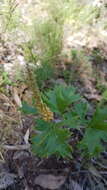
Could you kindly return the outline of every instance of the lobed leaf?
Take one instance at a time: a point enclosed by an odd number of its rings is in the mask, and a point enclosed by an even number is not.
[[[38,124],[36,128],[36,129],[40,131],[40,134],[38,134],[32,138],[32,149],[35,154],[41,157],[47,157],[51,155],[56,155],[64,157],[71,157],[71,153],[72,149],[70,145],[68,144],[68,140],[70,136],[70,132],[66,129],[63,129],[56,126],[58,125],[54,125],[56,124],[51,122],[51,123],[41,120],[40,120],[36,123]]]
[[[103,107],[105,108],[97,108],[94,114],[92,119],[89,124],[89,127],[96,129],[103,130],[106,132],[107,132],[107,107]]]
[[[37,109],[29,105],[25,102],[22,102],[22,104],[21,111],[25,114],[37,114]]]
[[[103,131],[93,128],[88,127],[85,132],[85,134],[82,141],[80,143],[80,147],[82,150],[83,148],[85,155],[88,150],[88,152],[91,156],[95,156],[99,154],[100,152],[104,150],[104,147],[102,145],[102,140],[107,141],[107,134]]]
[[[51,90],[46,93],[45,92],[45,96],[43,96],[43,98],[46,104],[47,103],[49,105],[52,111],[58,113],[63,114],[67,109],[70,105],[80,100],[80,98],[81,98],[79,94],[76,94],[76,91],[74,87],[70,86],[59,85],[61,86],[57,86],[53,89],[55,90]]]

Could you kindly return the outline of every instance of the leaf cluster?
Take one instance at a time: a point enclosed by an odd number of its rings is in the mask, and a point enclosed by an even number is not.
[[[103,145],[105,141],[106,143],[107,139],[107,106],[106,106],[102,108],[101,107],[97,107],[96,111],[94,113],[92,118],[89,123],[87,128],[86,128],[84,136],[80,144],[80,146],[86,155],[87,151],[88,152],[90,156],[95,156],[99,154],[100,152],[104,150],[104,146]]]
[[[47,122],[41,119],[40,120],[36,120],[36,126],[35,128],[37,132],[37,134],[32,137],[32,148],[33,152],[34,152],[41,157],[47,157],[51,155],[56,155],[64,157],[71,157],[71,154],[72,148],[69,144],[69,140],[71,135],[70,128],[78,128],[86,122],[85,119],[85,115],[87,111],[87,105],[84,103],[80,101],[81,97],[78,93],[77,95],[75,88],[71,86],[66,86],[60,85],[62,86],[55,86],[55,88],[43,94],[43,100],[50,108],[59,119],[60,120],[55,119],[57,120]],[[25,104],[24,104],[21,110],[25,113],[30,113],[30,110],[33,114],[34,112],[36,113],[34,109]],[[80,109],[80,112],[77,110]]]
[[[37,155],[41,157],[48,157],[52,155],[55,155],[63,157],[70,158],[72,157],[72,151],[73,149],[69,142],[72,137],[73,131],[72,129],[76,129],[77,131],[81,131],[83,134],[82,138],[78,144],[77,148],[81,149],[84,156],[97,156],[100,152],[104,150],[104,146],[103,145],[107,140],[107,107],[101,106],[102,105],[97,106],[97,107],[91,119],[87,121],[86,117],[88,112],[88,104],[84,102],[82,97],[77,93],[75,88],[71,86],[61,85],[59,86],[55,86],[54,89],[50,90],[46,92],[42,95],[43,99],[43,100],[55,115],[55,118],[59,118],[52,121],[45,121],[41,119],[37,119],[36,122],[35,128],[36,132],[33,136],[31,140],[32,142],[32,151]],[[29,108],[29,106],[25,104],[23,109],[25,113],[30,113],[37,114],[37,111],[33,108]],[[81,129],[83,128],[84,130]]]
[[[37,120],[35,129],[39,131],[39,134],[34,136],[32,139],[32,149],[34,153],[41,157],[48,157],[52,155],[55,155],[65,157],[71,157],[71,152],[72,148],[71,147],[68,143],[68,141],[70,134],[68,130],[64,128],[59,128],[61,127],[57,126],[57,123],[52,122],[48,122],[41,120]]]

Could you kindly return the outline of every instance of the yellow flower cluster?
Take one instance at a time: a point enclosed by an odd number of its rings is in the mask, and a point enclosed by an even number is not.
[[[36,103],[36,106],[40,113],[42,117],[45,121],[48,121],[53,120],[53,112],[51,112],[49,108],[48,108],[46,104],[45,104],[41,101],[40,103]]]
[[[27,65],[27,70],[30,84],[29,85],[33,93],[33,96],[36,101],[34,102],[36,102],[35,105],[39,112],[43,120],[44,119],[46,121],[48,121],[53,120],[54,116],[53,113],[45,103],[43,103],[41,96],[40,91],[37,84],[36,80],[33,79],[33,74],[29,67],[28,63]]]

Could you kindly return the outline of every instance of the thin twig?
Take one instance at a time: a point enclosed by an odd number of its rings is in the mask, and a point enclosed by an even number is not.
[[[1,152],[0,151],[0,156],[2,160],[0,161],[5,162],[5,160]]]
[[[30,148],[30,144],[26,144],[24,145],[3,145],[2,148],[9,150],[29,150]]]

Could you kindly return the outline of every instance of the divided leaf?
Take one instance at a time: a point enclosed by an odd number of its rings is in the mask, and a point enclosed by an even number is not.
[[[37,109],[36,108],[29,105],[25,102],[22,102],[22,107],[19,109],[25,114],[37,114]]]
[[[59,156],[66,157],[70,158],[71,157],[71,153],[72,149],[70,145],[68,144],[68,140],[70,136],[70,132],[66,129],[64,129],[57,127],[58,126],[53,123],[47,122],[43,120],[38,120],[36,128],[37,131],[38,129],[40,133],[33,137],[32,140],[32,149],[34,153],[41,157],[47,157],[51,155],[55,155]]]
[[[63,115],[64,119],[63,123],[70,128],[75,128],[80,129],[78,128],[85,126],[83,125],[87,125],[88,122],[85,118],[86,115],[88,110],[88,106],[87,103],[81,102],[77,104],[74,104],[73,109],[69,112],[68,112]]]
[[[94,114],[92,119],[89,124],[89,127],[96,129],[103,130],[106,132],[107,132],[107,107],[103,107],[105,108],[97,108]]]
[[[102,140],[106,142],[107,140],[107,107],[102,108],[98,107],[95,112],[91,120],[88,125],[88,127],[85,132],[83,139],[80,144],[81,144],[80,146],[83,150],[84,148],[85,154],[88,151],[91,156],[95,156],[99,153],[104,150],[104,146],[102,144]]]
[[[104,150],[104,147],[102,145],[102,140],[107,141],[107,134],[103,131],[96,129],[88,127],[85,132],[85,134],[82,141],[80,143],[80,148],[83,149],[85,154],[86,154],[88,150],[88,152],[90,156],[95,156],[99,154],[100,152]]]
[[[43,95],[43,98],[45,102],[45,104],[46,102],[48,106],[49,105],[53,112],[64,114],[63,113],[68,110],[66,109],[72,104],[80,100],[80,98],[81,98],[79,94],[76,94],[76,91],[74,87],[70,86],[59,85],[61,86],[57,86],[53,89],[55,90],[51,90],[46,93],[44,97]]]

